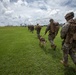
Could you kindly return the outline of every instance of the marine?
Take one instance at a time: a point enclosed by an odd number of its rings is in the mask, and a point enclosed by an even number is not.
[[[47,27],[45,31],[45,35],[49,30],[48,40],[49,40],[51,44],[51,48],[55,50],[56,48],[56,44],[55,46],[54,40],[59,30],[59,23],[58,22],[54,22],[54,20],[52,19],[50,19],[50,23]]]
[[[63,53],[63,60],[62,58],[61,62],[64,66],[68,66],[68,56],[69,54],[72,60],[76,67],[76,19],[72,19],[74,18],[74,12],[70,12],[66,14],[65,17],[66,21],[67,21],[63,27],[62,26],[61,33],[61,38],[63,41],[62,47]]]
[[[41,27],[38,23],[35,28],[37,35],[38,39],[39,38],[41,29]]]

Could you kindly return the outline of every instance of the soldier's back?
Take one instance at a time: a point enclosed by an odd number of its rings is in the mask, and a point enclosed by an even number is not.
[[[70,37],[74,40],[76,40],[76,19],[72,19],[69,21],[70,25],[68,32],[69,33],[69,37],[72,36]]]

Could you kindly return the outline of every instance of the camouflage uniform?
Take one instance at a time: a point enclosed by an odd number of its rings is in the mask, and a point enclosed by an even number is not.
[[[32,34],[34,30],[34,26],[33,25],[29,25],[28,27],[28,31],[29,29],[31,33],[32,31]]]
[[[37,37],[39,38],[41,29],[41,27],[38,23],[36,27],[35,28],[35,29],[37,33]]]
[[[56,49],[56,45],[54,44],[54,40],[58,32],[59,28],[59,23],[57,22],[56,24],[53,19],[50,19],[50,23],[47,27],[45,33],[46,34],[49,30],[48,40],[50,41],[51,45],[51,47],[55,50]]]
[[[75,39],[73,39],[73,34],[75,34],[76,33],[76,29],[75,28],[76,27],[76,23],[75,23],[76,21],[73,18],[74,17],[74,13],[73,12],[70,12],[70,13],[66,14],[65,18],[67,20],[67,23],[65,23],[65,28],[63,29],[64,26],[62,27],[62,30],[61,30],[61,37],[64,41],[63,45],[62,45],[62,50],[63,50],[63,60],[61,61],[64,64],[64,66],[68,66],[68,53],[71,57],[75,65],[76,65],[76,40],[75,40],[76,38]],[[62,33],[64,31],[64,33]],[[75,26],[75,27],[74,26]],[[65,28],[66,28],[66,29]],[[76,36],[75,37],[76,37]]]

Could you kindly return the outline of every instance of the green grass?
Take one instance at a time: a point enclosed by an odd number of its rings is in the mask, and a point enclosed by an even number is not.
[[[41,31],[41,35],[45,38],[46,38],[47,41],[46,48],[41,48],[39,45],[39,40],[38,40],[36,35],[36,31],[33,32],[35,33],[31,33],[31,32],[27,30],[29,29],[26,27],[0,27],[0,75],[76,75],[76,72],[74,72],[73,68],[75,68],[75,67],[71,59],[69,57],[69,65],[71,65],[67,68],[64,67],[60,62],[60,61],[62,58],[61,41],[59,32],[55,40],[56,46],[57,44],[57,48],[56,51],[52,50],[50,46],[50,44],[48,40],[48,33],[45,35],[44,36],[45,28],[44,26]]]

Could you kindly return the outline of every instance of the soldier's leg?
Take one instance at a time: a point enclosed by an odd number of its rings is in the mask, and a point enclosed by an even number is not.
[[[51,47],[55,50],[56,49],[56,45],[54,43],[54,38],[53,40],[52,36],[49,35],[48,38],[51,44]]]
[[[49,40],[52,46],[53,44],[54,46],[54,41],[53,40]]]
[[[34,30],[32,30],[32,32],[33,34]]]
[[[39,39],[40,34],[38,30],[37,32],[37,36]]]
[[[72,47],[72,48],[69,53],[75,65],[76,65],[76,41],[73,41],[72,45],[71,43]]]
[[[69,53],[75,65],[76,65],[76,48],[75,48],[71,50],[70,49]]]
[[[68,59],[69,49],[69,45],[68,44],[64,44],[62,47],[63,53],[63,60],[61,62],[64,66],[68,66]]]
[[[38,39],[40,36],[40,34],[37,34]]]

